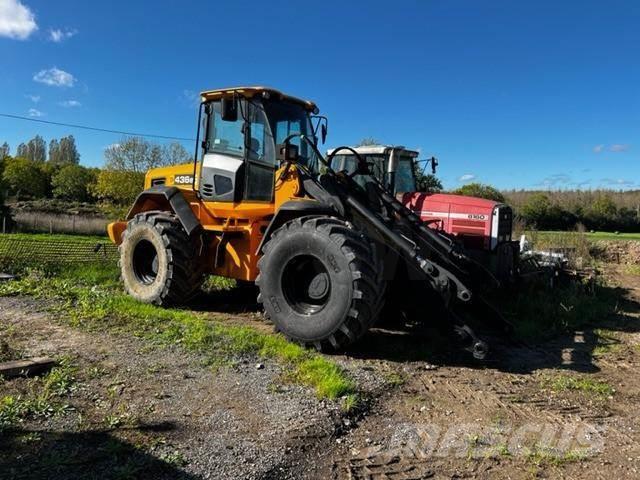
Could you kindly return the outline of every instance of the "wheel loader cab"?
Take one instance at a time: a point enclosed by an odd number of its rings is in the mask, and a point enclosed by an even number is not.
[[[198,185],[203,202],[235,202],[250,201],[270,203],[274,201],[274,176],[277,168],[276,149],[290,134],[298,133],[312,137],[314,133],[309,115],[310,105],[276,96],[272,93],[252,96],[248,98],[237,94],[231,97],[214,98],[209,101],[204,93],[204,137],[202,143],[203,156]],[[299,150],[299,161],[312,170],[317,170],[317,160],[310,147],[298,139],[293,139],[292,143],[297,145]]]

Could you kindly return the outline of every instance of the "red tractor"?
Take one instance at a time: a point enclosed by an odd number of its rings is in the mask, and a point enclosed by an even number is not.
[[[464,246],[466,254],[484,265],[500,282],[507,282],[513,279],[516,273],[519,248],[519,243],[512,240],[513,212],[507,204],[485,199],[452,194],[418,192],[416,178],[416,171],[419,164],[417,151],[409,150],[401,146],[369,145],[352,148],[368,163],[371,173],[408,208],[418,215],[429,227],[449,234]],[[342,150],[333,156],[332,168],[337,171],[344,171],[353,174],[357,167],[357,160],[353,151]],[[437,163],[436,159],[430,159],[434,173]]]

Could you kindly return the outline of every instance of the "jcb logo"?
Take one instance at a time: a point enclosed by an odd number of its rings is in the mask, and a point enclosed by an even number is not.
[[[468,217],[468,219],[473,220],[477,220],[482,221],[486,220],[486,215],[482,214],[469,214]]]
[[[192,184],[193,182],[193,176],[191,175],[176,175],[174,179],[174,184]]]

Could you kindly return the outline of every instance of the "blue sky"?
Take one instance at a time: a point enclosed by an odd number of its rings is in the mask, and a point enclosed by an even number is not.
[[[355,143],[365,136],[420,149],[424,157],[435,155],[441,160],[439,175],[449,189],[470,181],[479,181],[505,188],[640,188],[640,1],[509,1],[408,0],[355,2],[225,1],[89,1],[0,0],[0,113],[39,116],[34,118],[114,129],[186,137],[195,136],[196,92],[211,88],[251,84],[267,85],[316,101],[329,120],[328,147]],[[89,132],[0,118],[0,142],[7,140],[13,148],[38,133],[47,139],[72,134],[76,137],[83,164],[101,166],[105,147],[120,140],[120,135]]]

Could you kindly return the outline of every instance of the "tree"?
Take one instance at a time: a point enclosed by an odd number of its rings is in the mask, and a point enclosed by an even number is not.
[[[52,139],[49,144],[49,150],[48,159],[49,163],[54,164],[60,164],[60,148],[59,143],[57,139]]]
[[[70,135],[66,137],[62,137],[59,141],[56,139],[51,140],[49,147],[49,163],[60,166],[61,165],[75,164],[75,165],[79,164],[80,156],[77,150],[74,137]]]
[[[417,190],[421,192],[433,193],[437,193],[443,191],[443,186],[441,182],[435,175],[431,174],[424,174],[421,170],[416,173],[416,182]]]
[[[40,168],[39,162],[19,157],[14,158],[8,157],[5,161],[5,165],[2,177],[7,186],[8,190],[18,198],[24,194],[36,198],[41,198],[45,196],[47,188],[47,181],[46,176]]]
[[[381,142],[380,142],[376,139],[372,137],[366,137],[362,139],[361,139],[356,146],[358,147],[365,146],[377,145],[381,145]]]
[[[478,183],[469,183],[459,188],[453,192],[455,194],[473,197],[483,198],[500,202],[505,202],[505,198],[502,193],[492,186]]]
[[[175,165],[187,163],[192,162],[192,156],[188,152],[183,145],[177,142],[172,142],[164,147],[163,152],[164,158],[164,162],[168,165]]]
[[[109,170],[124,171],[128,171],[141,173],[153,168],[168,165],[166,156],[163,154],[162,147],[157,144],[153,144],[140,137],[126,137],[120,143],[112,145],[105,150],[105,169]]]
[[[590,227],[606,229],[614,227],[615,221],[618,214],[618,210],[615,203],[609,194],[604,194],[598,196],[591,204],[587,212],[587,222]]]
[[[41,136],[37,135],[35,137],[27,142],[27,144],[21,143],[18,147],[17,153],[17,157],[25,158],[29,160],[40,162],[44,162],[46,160],[47,152],[46,144],[44,140]]]
[[[60,164],[79,164],[80,159],[80,155],[77,149],[73,135],[69,135],[69,136],[61,138],[59,144]]]
[[[543,223],[547,216],[548,212],[551,207],[551,202],[548,196],[543,193],[536,193],[532,195],[522,207],[520,213],[526,222],[526,223],[539,225]]]
[[[109,169],[103,169],[97,176],[97,180],[93,192],[98,198],[121,205],[127,205],[132,203],[144,187],[144,172],[138,172]]]
[[[4,158],[8,157],[10,153],[10,147],[8,143],[4,142],[0,147],[0,161],[4,160]]]
[[[68,200],[83,201],[89,200],[92,187],[96,180],[96,176],[93,171],[79,165],[72,164],[68,164],[63,166],[53,174],[51,180],[52,192],[55,197]]]

